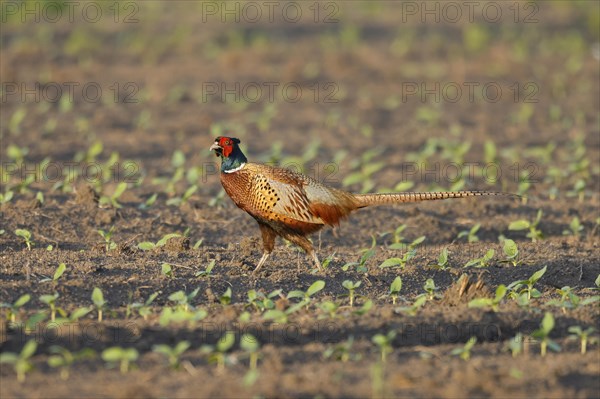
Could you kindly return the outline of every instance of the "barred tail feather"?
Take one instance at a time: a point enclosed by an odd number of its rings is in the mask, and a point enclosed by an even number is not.
[[[353,194],[357,201],[357,208],[378,205],[400,203],[411,203],[432,200],[441,200],[455,198],[464,198],[484,196],[512,196],[514,195],[500,192],[476,191],[456,191],[454,192],[412,192],[396,193],[374,194]]]

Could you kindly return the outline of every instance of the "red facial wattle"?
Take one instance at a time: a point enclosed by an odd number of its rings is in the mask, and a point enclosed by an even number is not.
[[[222,152],[223,156],[227,158],[231,153],[233,151],[233,147],[230,143],[229,145],[221,145],[222,147]]]

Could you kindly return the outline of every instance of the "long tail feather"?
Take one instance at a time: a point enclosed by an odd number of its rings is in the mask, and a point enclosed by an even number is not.
[[[455,198],[464,198],[484,196],[515,196],[511,194],[499,192],[477,191],[456,191],[454,192],[410,192],[396,193],[374,194],[354,194],[354,196],[358,202],[358,208],[376,205],[399,203],[411,203],[432,200],[441,200]]]

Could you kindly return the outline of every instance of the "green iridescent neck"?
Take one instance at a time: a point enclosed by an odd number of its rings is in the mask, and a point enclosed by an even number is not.
[[[227,157],[222,157],[221,172],[230,173],[241,168],[243,164],[247,163],[247,159],[237,145],[235,145],[231,154]]]

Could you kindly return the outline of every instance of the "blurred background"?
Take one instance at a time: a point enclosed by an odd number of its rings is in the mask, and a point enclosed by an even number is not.
[[[122,1],[116,2],[2,1],[2,110],[3,192],[70,191],[77,182],[91,182],[98,193],[110,192],[124,179],[138,200],[156,192],[168,199],[188,194],[217,196],[220,191],[214,157],[207,150],[216,135],[238,136],[250,159],[290,165],[328,183],[358,191],[425,189],[493,188],[546,196],[593,196],[598,189],[599,159],[599,3],[594,1],[509,2],[331,2],[284,2]],[[34,177],[9,164],[31,163],[40,172]],[[84,170],[83,162],[95,162],[101,170]],[[491,162],[502,170],[483,170]],[[64,169],[48,168],[57,161]]]
[[[1,43],[0,170],[0,300],[0,352],[22,369],[36,368],[22,385],[7,365],[0,370],[0,397],[143,397],[289,396],[312,397],[516,397],[598,397],[598,350],[579,355],[579,340],[588,333],[590,346],[600,313],[594,298],[598,286],[600,161],[600,8],[599,1],[83,1],[0,1]],[[218,135],[238,136],[250,161],[270,162],[301,171],[328,184],[355,192],[481,189],[524,195],[363,209],[338,229],[311,236],[327,272],[314,275],[303,255],[291,245],[279,245],[258,278],[248,276],[263,252],[256,222],[226,197],[219,181],[219,160],[208,149]],[[126,374],[106,369],[102,359],[79,362],[86,329],[104,309],[105,319],[91,345],[99,354],[112,344],[139,351],[139,369]],[[219,349],[217,338],[231,328],[240,334],[256,323],[268,336],[259,347]],[[169,358],[183,354],[170,345],[192,343],[181,372],[169,371],[152,344],[160,344]],[[45,336],[49,307],[69,319],[65,341]],[[556,340],[564,351],[540,358],[535,338]],[[65,362],[52,372],[47,364],[52,345],[62,343]],[[215,353],[229,351],[235,364],[214,368]],[[259,355],[260,379],[246,368],[248,353]],[[43,328],[11,330],[10,318]],[[71,382],[58,384],[58,377],[73,364]],[[37,350],[22,349],[26,338],[41,342]],[[486,308],[470,309],[471,298]],[[306,302],[294,302],[299,289]]]

